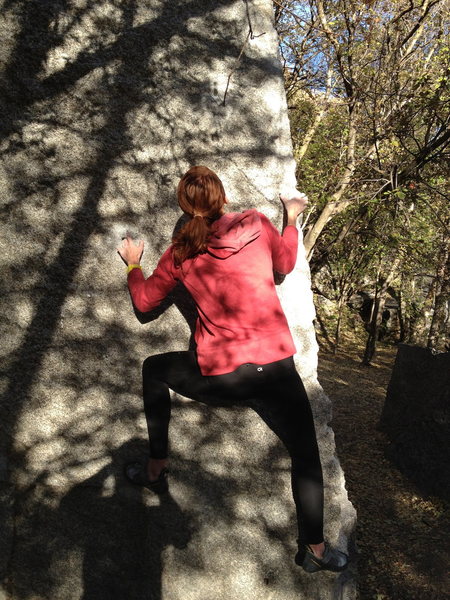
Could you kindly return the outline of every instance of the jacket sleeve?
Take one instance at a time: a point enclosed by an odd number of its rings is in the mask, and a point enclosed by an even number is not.
[[[297,228],[291,225],[285,227],[282,236],[272,224],[268,218],[261,214],[261,221],[269,239],[272,255],[273,267],[275,271],[281,274],[288,274],[294,269],[296,262],[298,246],[298,232]]]
[[[172,256],[171,248],[170,246],[162,256],[156,268],[150,276],[146,280],[141,269],[132,269],[128,275],[128,287],[134,306],[141,312],[147,312],[157,307],[168,294],[175,286],[177,282]]]

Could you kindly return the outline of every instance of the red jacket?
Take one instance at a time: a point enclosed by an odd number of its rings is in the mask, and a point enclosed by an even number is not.
[[[178,281],[182,282],[192,296],[197,306],[198,316],[195,335],[198,362],[203,375],[216,375],[231,372],[243,363],[267,364],[293,355],[296,351],[274,284],[273,270],[283,274],[289,273],[295,266],[298,242],[298,232],[294,226],[286,226],[282,236],[264,215],[253,209],[240,213],[227,213],[213,223],[207,251],[183,262],[180,268],[174,266],[171,245],[164,253],[152,275],[145,280],[141,269],[133,269],[128,276],[128,285],[133,302],[138,310],[145,312],[157,307]]]

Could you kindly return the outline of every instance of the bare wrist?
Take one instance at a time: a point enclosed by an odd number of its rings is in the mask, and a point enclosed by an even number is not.
[[[295,213],[296,214],[290,213],[292,214],[288,213],[287,225],[296,227],[298,215]]]

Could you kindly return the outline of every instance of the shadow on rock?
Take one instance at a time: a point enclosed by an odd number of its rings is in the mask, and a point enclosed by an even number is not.
[[[136,454],[136,439],[114,451],[111,462],[93,476],[75,486],[60,499],[54,489],[37,486],[24,495],[20,509],[22,517],[17,528],[17,547],[21,551],[14,556],[13,595],[18,599],[42,597],[55,599],[110,600],[123,597],[132,600],[158,600],[162,598],[161,587],[162,555],[166,547],[185,548],[190,540],[191,534],[187,518],[170,494],[159,497],[127,483],[122,473],[123,463]]]

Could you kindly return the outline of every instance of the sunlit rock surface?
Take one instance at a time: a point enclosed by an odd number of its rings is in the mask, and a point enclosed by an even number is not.
[[[207,164],[223,178],[232,211],[256,206],[282,228],[278,190],[295,184],[287,111],[270,1],[53,0],[3,1],[0,10],[2,79],[0,183],[4,222],[0,243],[3,266],[2,350],[7,376],[3,384],[0,445],[1,513],[5,533],[0,537],[2,597],[13,599],[242,600],[355,598],[353,573],[305,575],[293,562],[297,536],[286,452],[251,410],[211,408],[176,397],[171,428],[172,460],[171,495],[161,500],[126,484],[122,475],[122,463],[145,451],[146,428],[140,400],[140,363],[149,354],[189,347],[194,309],[179,289],[144,326],[134,317],[126,290],[124,268],[114,249],[126,231],[146,241],[144,268],[148,275],[169,242],[180,215],[174,192],[178,179],[191,164]],[[326,535],[345,550],[356,519],[344,487],[344,477],[334,453],[330,403],[316,381],[317,348],[312,323],[314,314],[306,261],[300,251],[297,269],[278,287],[298,346],[297,362],[313,403],[326,478]]]

